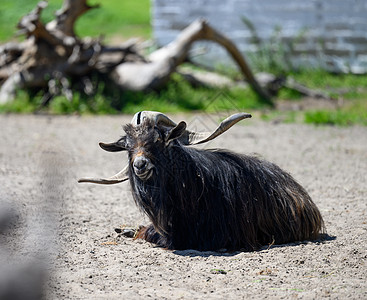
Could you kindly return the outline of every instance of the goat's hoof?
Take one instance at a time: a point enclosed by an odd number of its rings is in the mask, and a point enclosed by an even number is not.
[[[115,232],[122,235],[123,236],[130,238],[134,238],[138,230],[137,228],[115,228]]]

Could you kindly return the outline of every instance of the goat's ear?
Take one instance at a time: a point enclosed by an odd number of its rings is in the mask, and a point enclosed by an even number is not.
[[[126,136],[125,136],[121,138],[116,142],[110,143],[99,143],[99,146],[104,150],[110,152],[114,152],[123,151],[127,150],[126,145]]]
[[[185,133],[186,127],[186,123],[183,121],[181,121],[181,122],[167,132],[166,135],[165,141],[168,142],[172,140],[176,139],[180,137]]]

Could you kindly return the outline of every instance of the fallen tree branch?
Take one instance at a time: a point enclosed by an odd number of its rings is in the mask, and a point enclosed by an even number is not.
[[[74,28],[75,23],[80,16],[91,9],[98,8],[100,5],[89,5],[86,0],[79,1],[73,0],[64,0],[62,8],[55,13],[56,18],[52,21],[47,24],[47,30],[54,32],[59,32],[66,36],[75,37],[75,33]]]
[[[227,38],[209,26],[207,22],[201,19],[194,22],[180,33],[181,34],[172,42],[166,46],[153,52],[148,58],[149,62],[145,65],[127,64],[122,64],[116,68],[113,77],[116,82],[122,87],[134,90],[141,90],[156,89],[162,87],[168,80],[170,75],[176,70],[177,66],[183,63],[188,56],[189,49],[195,41],[202,40],[208,40],[216,42],[225,48],[230,54],[239,67],[245,79],[259,96],[267,103],[272,104],[271,97],[258,83],[247,63],[235,45]],[[132,73],[137,76],[140,74],[140,80],[136,81],[135,77],[127,76]]]
[[[293,78],[289,77],[288,77],[284,83],[284,86],[288,88],[296,91],[303,95],[308,96],[314,98],[319,98],[328,100],[332,100],[332,98],[328,95],[325,93],[321,91],[312,89],[305,86],[294,80]]]
[[[226,37],[214,29],[204,20],[198,20],[194,22],[181,32],[174,41],[146,57],[142,56],[138,51],[135,43],[119,47],[109,47],[105,45],[98,39],[80,39],[75,35],[74,26],[78,18],[87,11],[99,5],[88,5],[86,0],[65,0],[61,9],[57,12],[54,20],[45,25],[40,19],[41,12],[47,5],[47,1],[40,1],[35,9],[21,19],[18,26],[21,32],[26,35],[27,40],[19,44],[9,44],[0,48],[0,98],[2,103],[12,100],[19,88],[45,91],[44,103],[48,103],[55,94],[62,93],[69,99],[74,88],[79,87],[85,88],[85,82],[92,81],[92,77],[99,74],[103,80],[110,79],[120,90],[141,91],[161,90],[170,79],[171,74],[176,72],[178,66],[188,59],[189,51],[193,43],[200,40],[206,40],[215,42],[225,48],[238,66],[244,78],[264,102],[273,105],[270,94],[259,84],[244,58],[235,45]],[[54,82],[62,82],[61,88],[54,88]]]

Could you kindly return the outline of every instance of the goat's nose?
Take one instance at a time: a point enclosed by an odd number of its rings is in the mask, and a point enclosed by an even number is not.
[[[147,159],[146,159],[143,157],[137,157],[134,161],[133,165],[135,169],[142,170],[146,167],[147,163]]]
[[[153,166],[150,160],[147,158],[143,156],[139,156],[135,158],[133,164],[134,172],[139,178],[143,180],[147,180],[152,174],[152,170]]]

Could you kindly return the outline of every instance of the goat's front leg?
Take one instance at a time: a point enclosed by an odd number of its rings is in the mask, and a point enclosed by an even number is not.
[[[152,224],[148,226],[143,226],[141,225],[137,228],[116,228],[115,230],[117,233],[122,235],[126,237],[137,239],[143,239],[151,243],[153,243],[160,247],[166,248],[170,249],[171,244],[167,242],[167,238],[166,238],[161,235],[155,230],[153,225]]]

